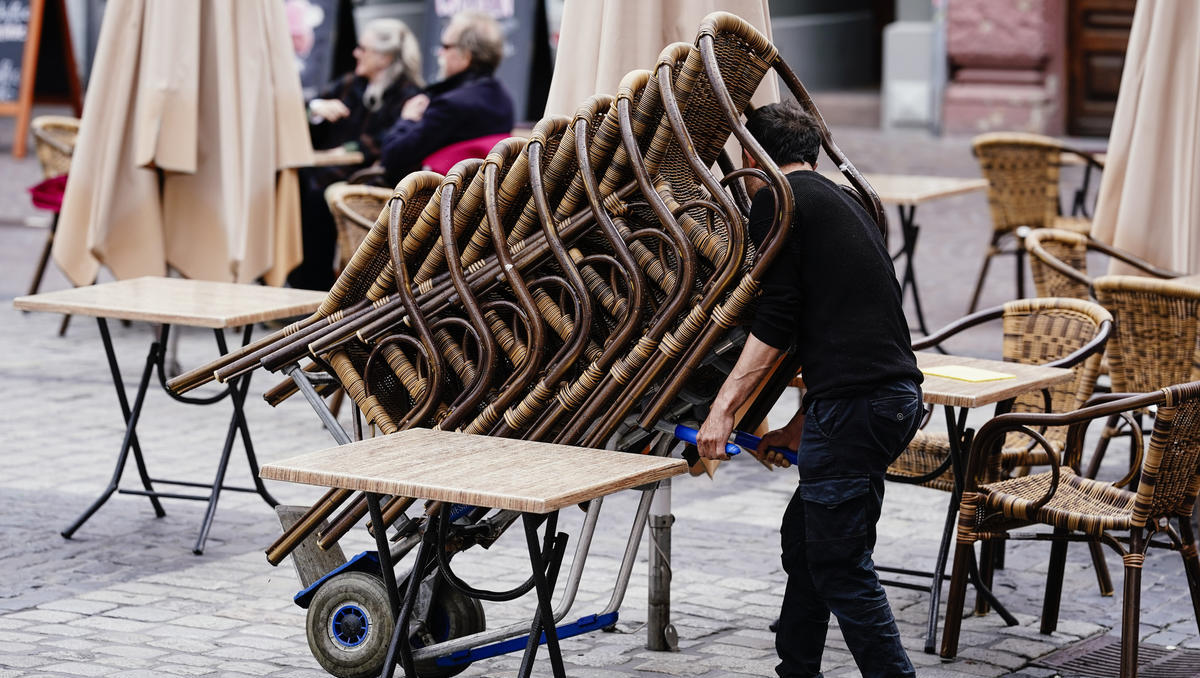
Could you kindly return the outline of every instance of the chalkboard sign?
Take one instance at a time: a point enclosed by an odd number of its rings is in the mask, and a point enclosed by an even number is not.
[[[25,156],[32,107],[35,97],[35,85],[41,85],[37,90],[38,100],[66,102],[72,105],[77,116],[81,113],[81,91],[73,55],[63,0],[0,0],[0,115],[14,116],[16,120],[12,150],[14,157]],[[44,82],[37,82],[40,73]],[[41,50],[44,41],[47,50]]]
[[[25,46],[29,28],[30,10],[29,0],[0,0],[0,102],[16,102],[19,97]]]
[[[543,0],[426,0],[424,69],[427,82],[434,82],[437,78],[437,52],[443,30],[455,14],[470,11],[482,12],[496,19],[504,33],[504,57],[495,75],[505,86],[514,100],[514,114],[517,121],[527,121],[531,112],[540,115],[541,110],[531,111],[531,98],[537,107],[544,106],[545,98],[544,92],[540,94],[540,106],[537,102],[539,94],[530,90],[535,64],[548,62],[548,40],[545,35],[545,20]],[[548,87],[549,72],[543,77]]]

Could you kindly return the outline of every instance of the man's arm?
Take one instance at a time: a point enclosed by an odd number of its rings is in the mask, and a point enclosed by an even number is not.
[[[774,347],[749,334],[747,338],[740,357],[719,390],[708,415],[698,433],[697,440],[700,456],[709,459],[727,459],[725,444],[735,425],[734,418],[735,414],[755,392],[766,378],[771,368],[784,351]]]
[[[398,179],[411,170],[419,169],[422,161],[433,152],[445,146],[460,123],[445,101],[432,101],[419,120],[399,119],[383,137],[380,158],[390,178]]]

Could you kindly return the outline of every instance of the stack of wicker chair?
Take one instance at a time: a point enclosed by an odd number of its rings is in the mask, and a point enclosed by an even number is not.
[[[261,367],[293,378],[266,394],[275,403],[314,382],[317,389],[344,388],[367,423],[384,434],[416,426],[637,452],[669,450],[655,423],[704,418],[703,402],[714,394],[741,345],[741,324],[754,303],[760,278],[782,246],[793,215],[790,185],[739,119],[764,76],[773,68],[804,107],[821,119],[800,82],[761,33],[734,15],[715,13],[704,20],[695,45],[676,43],[664,49],[653,71],[631,71],[614,95],[599,94],[582,103],[572,119],[554,115],[539,121],[528,138],[501,141],[486,158],[461,161],[444,176],[426,171],[410,174],[398,184],[320,308],[312,315],[170,383],[180,393],[215,379],[222,382]],[[318,535],[320,545],[331,545],[366,514],[365,502],[346,491],[330,491],[267,552],[277,564],[327,517],[332,525]],[[738,179],[750,171],[766,181],[776,198],[775,222],[759,248],[747,236],[748,199]],[[824,150],[849,178],[856,195],[883,228],[885,215],[875,194],[824,131]],[[743,421],[760,420],[797,369],[786,360]],[[722,150],[732,133],[764,170],[735,170]],[[412,501],[396,497],[384,507],[384,522],[397,521]],[[513,517],[490,516],[501,528]]]

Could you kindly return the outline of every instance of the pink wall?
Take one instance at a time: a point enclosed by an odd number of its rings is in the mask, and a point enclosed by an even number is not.
[[[1026,131],[1047,134],[1062,134],[1065,128],[1066,88],[1066,0],[950,0],[947,9],[947,51],[950,79],[945,92],[943,115],[944,130],[951,133],[977,133],[994,130]]]

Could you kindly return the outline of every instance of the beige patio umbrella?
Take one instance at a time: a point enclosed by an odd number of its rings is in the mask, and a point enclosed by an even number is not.
[[[1200,75],[1200,3],[1184,0],[1139,0],[1135,11],[1093,224],[1093,235],[1100,240],[1136,254],[1161,267],[1186,272],[1200,272]],[[1113,273],[1127,272],[1114,264]]]
[[[711,12],[722,10],[738,15],[771,38],[767,0],[663,0],[654,3],[643,0],[567,0],[564,7],[555,68],[546,106],[546,114],[573,115],[580,104],[595,93],[615,94],[623,76],[634,69],[653,69],[661,50],[672,42],[694,42],[701,20]],[[776,78],[764,78],[751,102],[756,106],[779,101],[779,93]]]
[[[53,250],[55,260],[75,285],[91,284],[101,264],[108,267],[118,279],[166,273],[169,266],[188,278],[249,282],[263,276],[269,284],[279,284],[301,258],[298,186],[293,168],[313,163],[299,80],[281,0],[111,0],[107,5]]]

